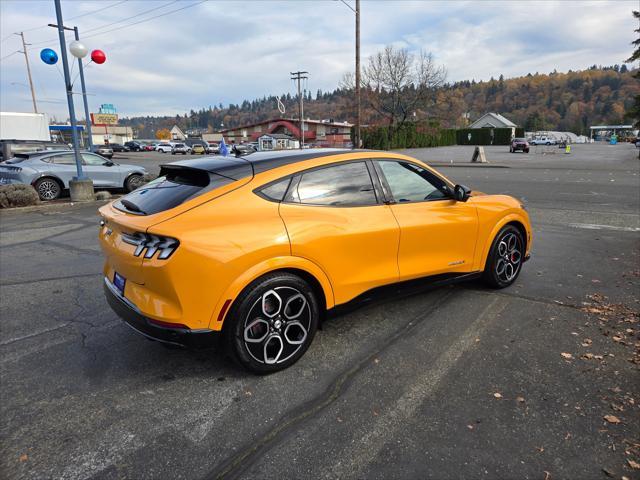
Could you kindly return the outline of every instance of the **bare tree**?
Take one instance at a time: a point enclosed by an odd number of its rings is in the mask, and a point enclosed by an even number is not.
[[[390,126],[401,126],[414,111],[426,108],[429,101],[433,98],[436,88],[444,83],[446,76],[445,67],[436,65],[431,54],[423,51],[416,55],[412,54],[406,49],[399,49],[392,46],[387,46],[381,51],[369,58],[367,64],[364,68],[362,77],[364,97],[369,105],[379,114],[385,118]],[[342,82],[345,84],[353,79],[345,77]]]

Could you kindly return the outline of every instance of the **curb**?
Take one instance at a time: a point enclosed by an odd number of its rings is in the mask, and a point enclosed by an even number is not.
[[[91,205],[93,204],[101,206],[114,200],[113,197],[107,200],[98,200],[83,202],[73,202],[45,203],[38,205],[22,207],[18,207],[4,208],[0,209],[0,215],[9,214],[30,213],[28,212],[48,211],[58,209],[62,209],[74,207]]]

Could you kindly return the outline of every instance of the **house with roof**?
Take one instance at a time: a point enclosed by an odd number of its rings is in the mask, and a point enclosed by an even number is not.
[[[187,137],[183,131],[176,125],[175,125],[171,128],[170,132],[171,136],[171,140],[176,141],[174,140],[184,141]]]
[[[270,134],[264,134],[257,138],[258,148],[259,151],[279,150],[295,149],[299,148],[300,145],[298,140],[294,139],[289,135],[278,133],[272,133]]]
[[[301,132],[299,119],[285,118],[275,118],[251,124],[225,130],[221,132],[228,144],[238,144],[256,141],[265,134],[270,135],[278,134],[287,136],[300,142]],[[351,147],[351,139],[350,135],[352,124],[345,122],[336,122],[331,119],[323,120],[317,120],[305,119],[303,128],[305,144],[321,147],[336,147],[340,148]],[[287,139],[279,138],[283,142]]]
[[[483,115],[472,123],[470,124],[468,128],[512,128],[512,136],[515,135],[515,130],[517,127],[517,125],[502,115],[492,112],[488,112]]]

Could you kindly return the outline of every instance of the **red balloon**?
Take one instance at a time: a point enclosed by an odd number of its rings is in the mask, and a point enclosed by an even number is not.
[[[96,49],[91,52],[91,58],[94,63],[99,64],[103,64],[106,60],[106,55],[102,50]]]

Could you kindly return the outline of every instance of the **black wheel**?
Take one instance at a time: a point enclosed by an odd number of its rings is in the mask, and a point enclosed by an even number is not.
[[[143,176],[139,174],[132,174],[125,180],[124,187],[127,192],[130,192],[142,186],[143,182]]]
[[[61,195],[62,189],[61,185],[55,179],[47,177],[38,179],[35,183],[34,187],[38,194],[40,200],[44,201],[48,201],[57,199]]]
[[[287,273],[273,273],[260,278],[250,284],[236,300],[228,314],[225,330],[225,342],[231,357],[243,367],[255,373],[264,374],[272,373],[287,368],[293,364],[306,352],[314,337],[317,328],[319,316],[319,305],[314,293],[307,283],[297,276]]]
[[[524,149],[523,152],[525,153],[529,153],[529,149],[527,148],[528,149]]]
[[[517,278],[520,272],[524,255],[524,241],[521,233],[517,228],[512,225],[505,225],[500,231],[494,240],[487,259],[483,277],[485,283],[494,288],[504,288],[512,284]]]

